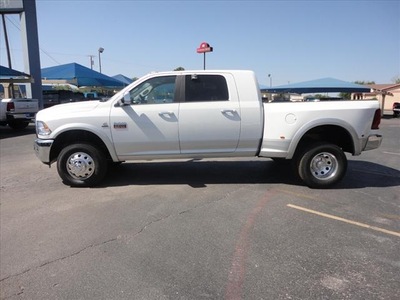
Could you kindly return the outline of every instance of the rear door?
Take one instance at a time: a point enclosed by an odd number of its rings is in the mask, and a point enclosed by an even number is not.
[[[181,154],[208,154],[231,153],[235,152],[239,141],[241,121],[239,101],[233,76],[228,73],[226,74],[192,74],[184,76],[184,89],[179,111],[179,137]]]

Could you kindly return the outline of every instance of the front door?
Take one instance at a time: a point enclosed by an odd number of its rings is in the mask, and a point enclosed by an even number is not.
[[[111,109],[110,122],[113,140],[117,154],[120,159],[133,159],[141,157],[163,155],[162,156],[180,154],[178,131],[178,119],[179,103],[175,103],[175,88],[176,76],[158,76],[145,81],[132,89],[129,93],[129,101],[128,105],[114,107]]]

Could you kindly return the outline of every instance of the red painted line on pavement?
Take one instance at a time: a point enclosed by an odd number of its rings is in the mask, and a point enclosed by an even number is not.
[[[225,293],[225,300],[240,300],[242,297],[242,293],[243,285],[245,274],[245,267],[247,255],[248,251],[250,247],[249,235],[254,225],[256,217],[262,210],[266,205],[269,199],[271,194],[267,193],[257,204],[248,217],[245,224],[240,233],[238,241],[236,245],[231,267],[228,278],[228,282]]]

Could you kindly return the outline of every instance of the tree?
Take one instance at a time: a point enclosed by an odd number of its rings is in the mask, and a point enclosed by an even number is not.
[[[182,71],[186,70],[182,67],[177,67],[177,68],[173,70],[175,71]]]
[[[340,98],[345,99],[350,99],[351,95],[351,93],[340,92],[339,95]]]
[[[375,81],[356,81],[353,83],[357,84],[362,85],[368,85],[375,84]],[[344,99],[350,99],[351,97],[351,93],[348,93],[343,92],[339,93],[339,96]]]
[[[392,82],[394,82],[396,84],[400,84],[400,76],[396,76],[392,78]]]
[[[375,81],[355,81],[354,83],[361,85],[368,85],[375,84]]]

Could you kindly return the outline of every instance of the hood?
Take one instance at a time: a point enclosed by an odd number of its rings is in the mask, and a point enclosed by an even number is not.
[[[72,114],[79,113],[79,114],[87,112],[92,110],[98,106],[99,105],[99,101],[95,101],[91,100],[93,101],[85,101],[62,104],[59,104],[39,111],[38,116],[45,115],[49,115],[53,116],[60,115],[62,116]]]

